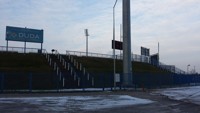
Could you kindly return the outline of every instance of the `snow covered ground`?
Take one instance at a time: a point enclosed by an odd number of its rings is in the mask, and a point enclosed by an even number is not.
[[[188,87],[174,88],[170,88],[159,91],[156,93],[159,93],[166,96],[171,99],[184,101],[189,102],[200,105],[200,86],[194,86],[192,87]]]
[[[148,104],[153,103],[153,101],[145,99],[136,98],[131,96],[125,95],[101,95],[99,96],[73,96],[53,97],[32,97],[8,98],[0,98],[0,105],[3,104],[16,105],[14,104],[21,105],[32,106],[36,106],[37,110],[52,111],[73,111],[78,109],[81,110],[91,110],[107,108],[111,108],[123,106],[133,105],[144,104]],[[1,108],[0,106],[1,110],[5,108]],[[25,109],[23,110],[27,110],[29,109]]]

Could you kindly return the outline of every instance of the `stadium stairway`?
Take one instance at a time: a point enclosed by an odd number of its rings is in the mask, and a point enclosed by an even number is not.
[[[84,67],[82,67],[81,63],[76,62],[76,61],[72,56],[68,54],[69,55],[62,55],[57,51],[56,50],[54,54],[46,54],[46,57],[48,61],[50,66],[52,67],[55,72],[57,76],[59,87],[61,89],[81,88],[85,88],[92,87],[93,85],[93,78],[86,72]]]

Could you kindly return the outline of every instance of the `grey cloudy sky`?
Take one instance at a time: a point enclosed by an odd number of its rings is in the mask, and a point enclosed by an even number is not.
[[[53,47],[63,53],[67,50],[78,51],[85,51],[85,42],[84,29],[88,27],[90,36],[89,39],[89,51],[99,53],[112,54],[111,44],[112,36],[112,21],[113,7],[115,0],[0,0],[0,46],[6,46],[5,33],[6,26],[10,26],[25,27],[37,29],[44,29],[44,48],[50,52]],[[135,54],[140,54],[140,47],[143,46],[151,49],[150,50],[151,54],[157,53],[157,44],[160,43],[160,61],[170,65],[175,65],[181,69],[186,70],[188,64],[190,64],[190,71],[195,66],[197,71],[200,72],[200,30],[200,0],[131,0],[132,44],[132,52]],[[122,0],[118,0],[115,10],[116,10],[116,39],[120,41],[120,25],[122,22]],[[24,44],[20,42],[10,42],[9,45],[12,46],[23,47]],[[35,44],[27,43],[27,47],[39,48],[41,44]]]

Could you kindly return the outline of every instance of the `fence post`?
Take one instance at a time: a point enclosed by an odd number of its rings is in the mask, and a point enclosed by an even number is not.
[[[68,59],[70,60],[70,55],[68,55]]]
[[[111,90],[112,92],[113,89],[112,84],[114,80],[112,82],[112,78],[113,79],[115,75],[112,76],[112,74],[110,74],[110,80],[111,84],[110,82]]]
[[[85,75],[85,67],[83,70],[83,74]]]
[[[74,74],[74,81],[76,81],[76,71]]]
[[[59,59],[59,53],[57,53],[57,59]]]
[[[82,87],[84,92],[85,90],[85,85],[86,87],[85,81],[86,83],[85,79],[86,75],[85,74],[81,77],[82,79]]]
[[[1,74],[1,93],[3,93],[4,89],[4,74]]]
[[[90,80],[90,76],[88,72],[87,77],[88,82]]]
[[[78,65],[76,66],[78,70],[79,67],[78,62],[76,64]]]
[[[76,68],[76,60],[74,58],[74,65]]]
[[[51,56],[47,55],[48,59],[48,62],[50,62],[50,57]]]
[[[54,62],[54,70],[56,70],[56,62]]]
[[[32,73],[30,73],[29,76],[29,91],[31,94],[32,90]]]
[[[92,85],[94,88],[94,77],[92,77]]]
[[[65,69],[67,69],[66,66],[67,68],[66,63],[66,62],[64,62]]]
[[[82,69],[82,64],[80,64],[80,72]]]
[[[57,75],[59,75],[59,67],[57,67]]]
[[[65,88],[65,78],[63,76],[63,88]]]
[[[68,72],[70,69],[70,64],[68,62]]]
[[[104,73],[102,77],[103,85],[103,92],[105,89],[105,77]]]
[[[59,91],[59,84],[60,86],[59,76],[55,75],[56,77],[57,90],[57,94]]]
[[[71,76],[73,73],[73,68],[71,66]]]
[[[51,62],[52,62],[50,58],[50,65],[51,67]]]
[[[80,85],[80,78],[78,76],[78,88]]]
[[[73,57],[71,57],[71,62],[73,62]]]
[[[60,70],[59,78],[60,76],[60,80],[62,83],[62,74]]]

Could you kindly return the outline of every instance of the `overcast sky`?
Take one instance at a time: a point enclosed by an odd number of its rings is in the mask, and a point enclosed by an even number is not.
[[[86,27],[89,31],[89,52],[95,52],[99,53],[112,54],[111,43],[112,37],[112,25],[113,6],[116,0],[0,0],[0,46],[6,46],[5,35],[6,26],[24,27],[44,30],[44,48],[51,52],[52,47],[63,53],[67,50],[76,51],[85,51],[85,42],[84,30]],[[174,65],[186,71],[187,69],[187,65],[190,64],[189,70],[196,68],[196,71],[200,72],[200,0],[131,0],[131,22],[132,29],[131,34],[132,52],[135,54],[140,54],[140,47],[142,46],[150,48],[150,54],[154,54],[157,53],[158,47],[158,41],[160,44],[160,61],[169,65]],[[120,41],[120,25],[122,22],[122,0],[119,0],[115,8],[116,18],[116,39]],[[24,43],[20,42],[9,42],[10,46],[24,47]],[[40,44],[27,43],[27,47],[40,48]]]

